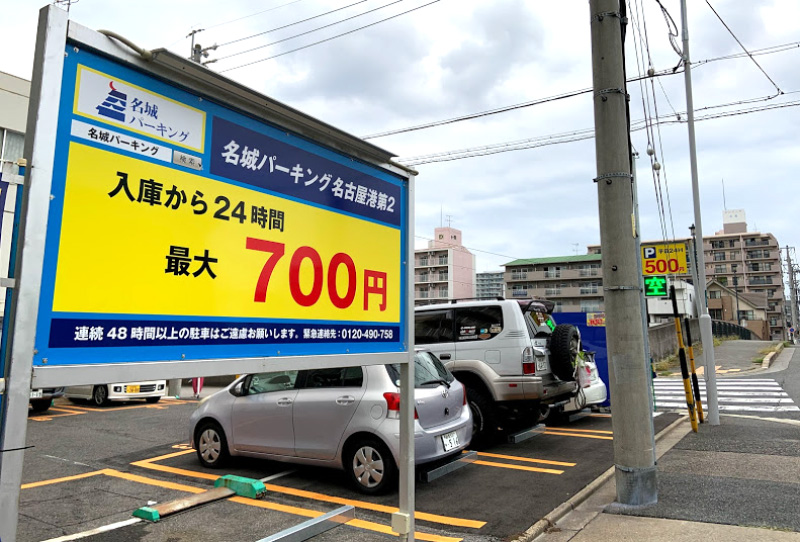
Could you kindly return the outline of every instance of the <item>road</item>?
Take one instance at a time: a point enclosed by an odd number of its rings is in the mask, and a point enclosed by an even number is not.
[[[325,534],[320,540],[378,540],[390,533],[391,514],[397,505],[397,494],[368,498],[348,488],[343,472],[328,469],[300,467],[270,461],[242,460],[223,472],[203,469],[188,444],[188,418],[195,405],[194,401],[167,399],[156,405],[134,404],[101,408],[59,400],[46,415],[30,415],[28,432],[30,449],[26,452],[18,539],[22,542],[54,539],[131,519],[132,510],[156,502],[163,502],[213,487],[213,480],[225,473],[261,479],[269,476],[267,497],[261,500],[229,499],[171,516],[155,524],[140,522],[83,538],[92,541],[142,540],[179,542],[193,540],[257,540],[347,503],[356,506],[356,521]],[[479,451],[478,461],[428,484],[419,484],[416,491],[417,539],[441,542],[512,539],[609,468],[613,462],[611,423],[608,415],[594,415],[561,427],[551,427],[542,435],[518,444],[501,443]],[[677,418],[674,413],[655,417],[656,432]]]

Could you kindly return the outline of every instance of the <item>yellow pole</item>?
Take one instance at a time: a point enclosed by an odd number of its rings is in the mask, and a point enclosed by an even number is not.
[[[701,399],[698,378],[696,372],[696,368],[693,350],[693,343],[691,333],[690,322],[689,318],[685,318],[686,333],[688,346],[687,346],[690,365],[691,375],[694,392],[696,410],[699,423],[704,423],[704,416]]]
[[[674,319],[679,348],[679,358],[685,393],[686,402],[693,432],[698,432],[698,425],[695,412],[692,388],[690,382],[687,362],[682,333],[680,317],[678,311],[674,285],[670,287],[670,295],[672,302]]]

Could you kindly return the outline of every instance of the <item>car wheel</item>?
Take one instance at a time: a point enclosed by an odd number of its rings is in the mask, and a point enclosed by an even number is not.
[[[580,346],[579,334],[576,327],[568,324],[561,324],[556,326],[551,338],[550,347],[551,355],[550,359],[552,372],[560,379],[564,381],[575,381],[574,367],[578,354]]]
[[[48,411],[52,403],[52,399],[38,399],[30,401],[33,412],[38,413],[42,413]]]
[[[483,444],[490,440],[497,428],[497,421],[496,410],[492,400],[488,398],[481,393],[468,387],[467,392],[468,404],[472,413],[473,429],[472,442],[478,444]]]
[[[374,439],[363,439],[350,446],[344,460],[344,466],[354,487],[361,492],[367,494],[379,494],[387,491],[394,486],[397,481],[397,468],[389,449],[381,442]]]
[[[557,425],[561,424],[564,420],[564,416],[563,411],[559,408],[552,408],[546,405],[542,405],[540,408],[539,419],[539,423],[543,423],[551,425]]]
[[[146,397],[146,402],[149,403],[154,404],[159,402],[161,398],[162,397],[148,397],[147,399]]]
[[[108,389],[106,385],[94,386],[92,397],[92,401],[95,405],[100,406],[107,404],[108,400]]]
[[[210,468],[217,468],[222,466],[227,462],[229,455],[227,441],[224,432],[217,422],[211,421],[204,421],[198,428],[195,435],[195,442],[197,455],[203,466]]]

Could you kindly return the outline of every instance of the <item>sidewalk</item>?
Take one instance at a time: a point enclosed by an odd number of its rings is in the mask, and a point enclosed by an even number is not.
[[[610,505],[616,499],[613,475],[597,481],[563,505],[535,525],[517,541],[557,542],[636,541],[753,541],[800,542],[800,420],[796,417],[761,417],[745,415],[722,415],[720,426],[701,425],[698,433],[692,433],[687,418],[680,420],[657,442],[659,503],[622,515]]]

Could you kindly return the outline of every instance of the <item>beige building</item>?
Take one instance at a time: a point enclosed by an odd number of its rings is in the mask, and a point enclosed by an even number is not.
[[[717,232],[713,235],[704,237],[703,244],[706,277],[709,281],[714,280],[724,286],[738,289],[739,293],[752,294],[765,294],[767,301],[766,318],[770,332],[768,339],[785,340],[784,292],[781,253],[777,239],[770,233],[748,232],[744,210],[726,210],[723,216],[723,230]],[[588,247],[589,254],[600,254],[600,245],[593,245]],[[668,242],[687,243],[687,247],[691,247],[690,238],[682,238]],[[642,242],[643,247],[664,243],[664,241]],[[691,279],[690,274],[676,275],[681,279]],[[688,260],[693,260],[691,250],[687,250]]]
[[[417,305],[445,302],[449,300],[475,298],[476,290],[475,256],[462,245],[462,231],[449,227],[435,228],[434,239],[428,242],[428,248],[415,250],[415,277],[414,298]]]
[[[504,265],[505,269],[504,278],[507,298],[519,298],[542,297],[552,300],[555,304],[555,312],[597,312],[603,310],[603,300],[601,258],[599,254],[524,259],[516,260]]]
[[[713,319],[738,324],[754,333],[756,339],[766,340],[770,339],[770,329],[768,319],[768,300],[766,295],[762,293],[749,293],[739,292],[735,289],[723,285],[712,279],[707,286],[709,315]]]

